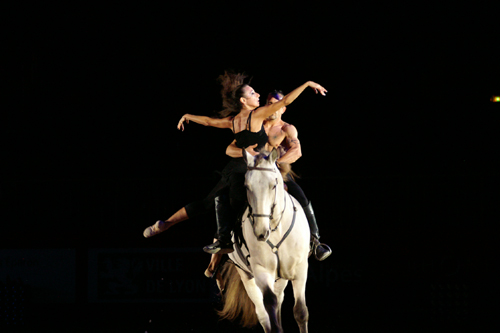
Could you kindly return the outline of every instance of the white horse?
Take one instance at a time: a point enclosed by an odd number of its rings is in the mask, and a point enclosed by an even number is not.
[[[284,290],[290,280],[292,281],[295,303],[293,312],[301,333],[306,333],[309,315],[305,299],[305,289],[307,280],[310,231],[306,217],[299,203],[285,191],[282,177],[275,163],[278,157],[278,151],[274,150],[269,154],[261,154],[255,157],[245,152],[245,158],[248,168],[245,178],[249,206],[243,215],[241,229],[244,240],[242,247],[237,246],[238,239],[234,236],[235,251],[228,255],[235,265],[229,264],[224,267],[223,272],[225,289],[224,302],[224,309],[219,313],[222,318],[233,319],[240,317],[241,324],[247,327],[256,325],[258,320],[266,333],[283,332],[281,322],[281,307],[284,297]],[[242,284],[247,293],[241,292]]]

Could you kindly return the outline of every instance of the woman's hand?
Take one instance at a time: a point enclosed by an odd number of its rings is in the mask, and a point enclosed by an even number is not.
[[[312,81],[309,81],[308,83],[309,87],[313,88],[315,91],[317,95],[318,91],[324,96],[326,96],[327,90],[325,88],[318,84]]]
[[[189,123],[189,119],[187,119],[187,114],[185,114],[179,121],[177,127],[180,130],[184,131],[184,123],[185,121],[187,125]]]
[[[245,150],[250,154],[253,156],[255,156],[259,154],[259,152],[255,151],[254,148],[255,148],[259,145],[257,144],[253,144],[255,145],[248,146]]]

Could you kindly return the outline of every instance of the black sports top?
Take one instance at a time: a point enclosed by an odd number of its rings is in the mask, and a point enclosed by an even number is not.
[[[251,111],[248,117],[247,122],[247,128],[239,132],[234,134],[236,141],[236,147],[244,149],[251,145],[257,144],[257,147],[253,149],[257,151],[263,148],[268,141],[268,136],[265,130],[263,124],[259,132],[252,132],[250,126],[251,128],[251,118],[253,111]],[[233,133],[234,131],[234,119],[233,117]]]

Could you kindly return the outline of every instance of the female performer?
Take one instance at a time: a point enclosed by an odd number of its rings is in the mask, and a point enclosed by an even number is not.
[[[226,72],[218,78],[222,85],[223,110],[219,113],[222,118],[218,119],[209,117],[186,114],[180,119],[177,128],[184,131],[184,124],[190,121],[207,126],[231,129],[234,133],[237,147],[244,149],[250,146],[257,145],[254,150],[258,151],[264,147],[269,140],[263,126],[264,120],[281,108],[290,104],[309,86],[324,96],[328,91],[317,83],[309,81],[295,89],[278,102],[260,107],[259,100],[260,95],[248,84],[244,83],[245,75]],[[144,232],[144,236],[148,238],[168,229],[175,224],[213,209],[214,199],[221,194],[229,195],[231,211],[217,219],[217,227],[216,242],[204,247],[204,251],[211,254],[220,253],[229,253],[233,251],[231,239],[232,226],[238,213],[242,215],[246,200],[246,191],[244,187],[244,180],[247,166],[242,158],[233,158],[222,171],[222,178],[206,198],[190,203],[176,212],[166,221],[159,220],[154,225],[147,228]]]

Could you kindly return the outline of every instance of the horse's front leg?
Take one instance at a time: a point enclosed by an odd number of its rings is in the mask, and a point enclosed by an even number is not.
[[[277,311],[279,327],[282,327],[281,313],[282,309],[282,305],[284,298],[284,291],[288,283],[288,280],[282,279],[277,280],[275,283],[274,291],[277,296],[278,300],[278,313]]]
[[[280,303],[274,291],[275,282],[274,279],[274,274],[271,275],[268,270],[261,266],[257,265],[254,269],[255,281],[262,293],[264,306],[269,317],[271,328],[270,332],[275,333],[281,333],[282,329],[281,324],[279,320],[279,314],[278,312]]]
[[[271,322],[267,311],[264,305],[263,298],[263,294],[257,285],[255,278],[250,278],[238,268],[238,272],[242,281],[248,296],[254,304],[257,317],[265,332],[268,333],[272,332],[271,327]]]
[[[292,281],[293,290],[295,299],[295,303],[293,311],[295,319],[299,327],[300,333],[308,333],[308,326],[309,314],[308,309],[306,305],[305,297],[306,277],[296,278],[296,279]],[[305,275],[308,273],[306,271]]]

